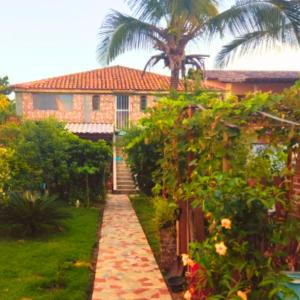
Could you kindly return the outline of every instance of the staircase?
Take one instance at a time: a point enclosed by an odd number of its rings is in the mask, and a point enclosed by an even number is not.
[[[132,175],[129,168],[126,163],[126,158],[124,154],[123,153],[121,148],[117,147],[116,152],[117,159],[116,162],[116,174],[117,188],[115,192],[120,194],[124,194],[135,193],[136,191],[136,187],[132,178]]]

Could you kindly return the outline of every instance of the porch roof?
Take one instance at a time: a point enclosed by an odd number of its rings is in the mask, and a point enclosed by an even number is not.
[[[112,124],[96,123],[70,123],[66,124],[66,129],[73,133],[82,134],[113,134],[114,130],[114,126]]]

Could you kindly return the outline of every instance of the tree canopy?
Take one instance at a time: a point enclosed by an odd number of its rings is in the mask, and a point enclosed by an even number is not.
[[[133,13],[132,16],[113,10],[107,15],[100,29],[98,53],[100,61],[109,63],[121,54],[127,51],[137,49],[156,49],[159,53],[150,59],[146,67],[156,65],[161,59],[171,71],[172,81],[172,87],[177,88],[180,72],[185,73],[185,64],[203,68],[203,55],[186,55],[186,47],[193,41],[199,44],[205,43],[214,38],[221,38],[229,34],[233,36],[233,40],[220,51],[216,59],[216,65],[225,66],[237,56],[243,55],[255,50],[269,49],[277,43],[292,46],[300,46],[300,0],[244,0],[238,1],[231,7],[224,11],[220,11],[218,1],[212,0],[199,1],[195,0],[126,0]]]

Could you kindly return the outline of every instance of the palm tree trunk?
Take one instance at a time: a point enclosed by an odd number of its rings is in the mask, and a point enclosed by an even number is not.
[[[179,68],[175,68],[171,70],[171,80],[170,85],[172,89],[177,90],[179,83],[179,78],[180,70]]]

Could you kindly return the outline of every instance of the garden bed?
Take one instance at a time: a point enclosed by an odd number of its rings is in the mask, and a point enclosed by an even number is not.
[[[90,295],[93,277],[92,258],[92,253],[97,241],[97,230],[99,222],[99,209],[68,208],[68,211],[72,216],[65,221],[63,232],[58,233],[39,239],[35,239],[15,240],[11,238],[0,237],[0,292],[2,300],[28,299],[43,300],[49,299],[80,300],[86,300]]]

